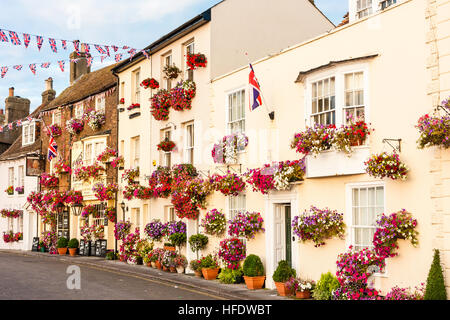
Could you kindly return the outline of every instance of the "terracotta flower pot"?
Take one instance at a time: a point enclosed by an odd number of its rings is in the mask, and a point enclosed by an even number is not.
[[[251,277],[244,276],[244,280],[246,284],[247,288],[251,290],[260,289],[263,287],[265,279],[265,276],[261,276]]]
[[[184,273],[185,268],[182,266],[177,266],[176,269],[177,272],[180,273]]]
[[[162,267],[163,271],[167,271],[168,273],[169,270],[170,269],[165,266],[163,264]]]
[[[217,277],[218,273],[220,269],[221,268],[203,268],[202,271],[203,277],[207,280],[215,280]]]
[[[164,246],[164,250],[173,251],[177,250],[176,249],[175,247],[168,246]]]
[[[147,267],[151,267],[151,262],[148,262],[147,265]]]
[[[274,282],[276,286],[278,293],[281,296],[288,296],[293,295],[293,294],[292,290],[289,290],[286,286],[284,282]]]
[[[162,269],[162,265],[161,265],[160,261],[156,261],[155,264],[157,268],[157,269],[161,270]]]
[[[176,267],[171,267],[169,268],[171,273],[176,273],[177,272]]]
[[[203,275],[202,276],[202,271],[200,270],[195,270],[194,272],[196,277],[200,277],[200,279]]]
[[[297,291],[296,293],[296,297],[302,299],[309,299],[310,297],[310,291],[308,290],[306,291]]]
[[[58,248],[58,251],[59,255],[66,255],[67,251],[67,248]]]
[[[70,256],[76,256],[77,248],[70,248],[68,249],[69,251]]]

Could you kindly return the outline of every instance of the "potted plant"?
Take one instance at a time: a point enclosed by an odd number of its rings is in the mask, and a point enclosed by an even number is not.
[[[315,285],[314,281],[306,280],[302,280],[298,278],[292,277],[285,283],[285,284],[288,289],[292,292],[296,292],[296,298],[303,299],[310,299],[311,295],[311,291],[313,291]]]
[[[185,256],[180,254],[176,256],[174,261],[176,265],[176,269],[178,273],[184,273],[184,271],[187,265],[187,260]]]
[[[111,250],[107,252],[105,258],[107,260],[114,260],[116,259],[116,255],[114,251],[112,250]]]
[[[261,260],[257,255],[251,254],[244,260],[243,268],[244,276],[244,280],[248,289],[252,290],[256,289],[260,289],[264,286],[265,276],[264,267]]]
[[[172,244],[176,246],[180,249],[182,245],[186,243],[186,233],[180,233],[176,232],[178,233],[173,233],[173,234],[169,236],[169,239]]]
[[[14,187],[12,186],[8,186],[8,188],[4,191],[9,195],[13,195],[14,193]]]
[[[291,277],[295,277],[296,273],[295,269],[291,268],[286,260],[280,260],[277,267],[272,277],[273,280],[276,286],[278,293],[282,296],[287,296],[292,294],[292,291],[287,288],[285,284]]]
[[[201,279],[202,275],[200,263],[200,260],[191,260],[189,265],[190,267],[194,272],[195,276],[200,277]]]
[[[20,187],[16,187],[15,190],[16,191],[17,191],[19,195],[24,194],[24,186],[18,186]]]
[[[39,251],[41,252],[45,252],[45,245],[43,241],[39,241]]]
[[[331,300],[333,291],[339,288],[340,286],[338,279],[330,272],[326,272],[328,273],[322,273],[320,279],[317,283],[312,293],[313,298],[316,300]]]
[[[68,243],[69,252],[70,256],[76,256],[76,253],[79,246],[79,242],[76,238],[72,238]]]
[[[210,254],[205,257],[200,258],[200,265],[203,276],[206,280],[215,280],[217,277],[218,273],[220,269],[219,265],[217,261],[217,258],[211,254]]]
[[[195,252],[198,259],[198,251],[203,249],[207,246],[208,242],[208,237],[204,235],[200,234],[196,234],[194,235],[193,235],[189,238],[189,242],[192,252]]]
[[[65,255],[67,252],[68,241],[67,238],[63,237],[62,237],[58,239],[57,244],[58,253],[61,255]]]
[[[177,255],[175,251],[168,250],[166,251],[165,251],[163,255],[162,262],[163,270],[165,271],[176,272],[176,269],[175,258]]]

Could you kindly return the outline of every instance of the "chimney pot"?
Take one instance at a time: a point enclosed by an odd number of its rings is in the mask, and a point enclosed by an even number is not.
[[[53,80],[50,76],[46,81],[45,79],[46,86],[46,90],[53,90]]]
[[[9,90],[9,97],[14,97],[14,87],[10,87]]]

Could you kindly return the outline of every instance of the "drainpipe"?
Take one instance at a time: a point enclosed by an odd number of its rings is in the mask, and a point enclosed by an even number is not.
[[[119,112],[117,109],[117,105],[119,104],[120,84],[119,78],[115,72],[113,70],[112,74],[116,77],[117,81],[116,88],[117,86],[116,93],[116,121],[117,125],[116,144],[118,150],[119,148]],[[115,225],[116,225],[118,217],[118,205],[117,207],[118,201],[118,192],[116,192],[115,201],[116,216],[116,220]],[[114,259],[116,258],[116,254],[118,253],[117,246],[117,240],[115,237],[114,252],[115,252]],[[116,176],[116,181],[118,185],[119,179],[118,177],[119,173],[119,167],[115,169],[117,173]]]

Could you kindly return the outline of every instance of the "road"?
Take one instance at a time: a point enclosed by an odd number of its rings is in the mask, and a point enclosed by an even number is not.
[[[161,282],[85,265],[79,265],[79,281],[77,281],[77,266],[67,274],[68,267],[72,264],[54,259],[44,259],[39,257],[25,256],[0,252],[0,300],[45,300],[49,299],[56,300],[184,300],[214,300],[212,296],[187,288],[179,287]],[[79,289],[76,288],[79,282]],[[75,262],[72,266],[76,266]]]

